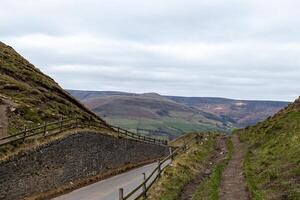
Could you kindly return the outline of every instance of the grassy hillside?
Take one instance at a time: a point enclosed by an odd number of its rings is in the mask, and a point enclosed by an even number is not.
[[[56,120],[62,117],[73,117],[77,116],[83,118],[93,118],[93,120],[102,120],[76,100],[59,86],[56,82],[31,64],[10,47],[0,42],[0,104],[6,105],[6,115],[8,115],[9,126],[8,127],[8,132],[12,133],[26,126],[33,126],[46,121]]]
[[[237,100],[222,98],[197,97],[176,97],[172,96],[167,98],[169,98],[179,103],[182,103],[191,107],[207,112],[212,113],[220,117],[230,121],[236,125],[236,127],[243,127],[256,124],[256,123],[264,120],[268,117],[273,115],[281,109],[288,105],[288,102],[272,101],[259,101],[241,100]]]
[[[134,131],[138,128],[141,133],[153,135],[159,135],[171,138],[174,138],[186,132],[199,131],[230,131],[232,127],[232,124],[215,115],[198,110],[193,109],[187,106],[157,94],[151,93],[138,95],[123,93],[102,93],[102,96],[95,97],[93,92],[86,95],[82,92],[80,97],[86,99],[82,102],[92,110],[101,116],[103,116],[109,123]],[[74,94],[71,90],[72,94],[79,95],[78,92]]]
[[[190,148],[186,153],[182,153],[177,156],[171,166],[167,167],[163,173],[161,178],[156,182],[147,195],[148,195],[147,199],[152,200],[174,200],[178,199],[182,190],[187,183],[193,180],[194,176],[196,176],[205,166],[209,161],[210,156],[214,150],[216,134],[209,134],[201,133],[202,136],[206,138],[202,145],[197,144],[196,140],[194,140],[189,144]],[[173,141],[173,145],[180,146],[194,137],[198,133],[190,133],[192,134],[187,134],[181,137],[175,141]]]
[[[107,91],[88,91],[68,90],[72,95],[84,103],[88,107],[101,116],[110,123],[135,131],[137,129],[145,129],[150,130],[143,132],[155,135],[169,136],[171,139],[185,132],[200,131],[217,131],[228,132],[237,127],[242,127],[246,125],[254,124],[265,119],[287,105],[287,102],[257,101],[244,101],[220,98],[194,97],[186,97],[164,96],[153,93],[141,94]]]
[[[250,146],[245,163],[246,176],[249,188],[252,194],[253,199],[295,199],[300,200],[300,99],[298,99],[273,117],[268,119],[263,122],[259,123],[255,126],[249,127],[245,129],[237,131],[243,141],[247,142]]]

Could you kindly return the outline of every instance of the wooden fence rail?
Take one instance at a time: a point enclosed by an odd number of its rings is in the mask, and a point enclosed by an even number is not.
[[[42,125],[37,126],[29,129],[26,127],[21,131],[14,134],[6,137],[0,138],[0,147],[6,145],[12,144],[13,145],[19,142],[24,142],[25,139],[43,137],[63,132],[69,130],[77,128],[106,128],[108,125],[101,122],[83,121],[78,118],[71,118],[69,119],[62,119],[58,121],[47,123],[46,122]],[[167,145],[167,140],[163,140],[146,136],[131,132],[116,126],[111,126],[112,129],[117,133],[119,137],[133,139],[139,141],[156,144],[163,145]]]
[[[119,200],[129,200],[131,197],[131,200],[137,200],[142,197],[146,197],[148,191],[152,186],[157,179],[161,176],[161,174],[165,168],[166,167],[170,164],[171,164],[175,156],[179,154],[180,151],[184,151],[187,150],[188,146],[194,139],[199,137],[199,135],[196,135],[180,147],[176,148],[173,152],[172,147],[168,147],[170,148],[170,154],[162,160],[158,162],[157,167],[152,171],[148,177],[143,173],[144,178],[143,182],[130,192],[128,194],[124,195],[124,189],[122,188],[119,189]]]

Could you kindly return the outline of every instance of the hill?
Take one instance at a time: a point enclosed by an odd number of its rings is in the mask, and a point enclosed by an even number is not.
[[[149,134],[159,134],[168,135],[172,138],[183,133],[197,130],[208,131],[206,130],[217,131],[223,131],[228,132],[237,127],[242,127],[260,121],[273,114],[288,104],[287,102],[255,101],[243,101],[220,98],[190,97],[184,97],[164,96],[154,93],[138,94],[121,92],[105,91],[106,92],[69,90],[71,94],[82,102],[88,107],[111,123],[131,130],[142,128],[151,130]],[[239,119],[243,117],[244,121]]]
[[[182,103],[188,106],[211,113],[215,114],[223,118],[230,120],[238,127],[244,127],[256,124],[257,122],[265,120],[268,117],[272,115],[288,105],[288,102],[274,101],[259,101],[241,100],[237,100],[222,98],[200,97],[171,97],[173,96],[167,97],[177,102]]]
[[[249,150],[244,164],[246,173],[246,177],[250,191],[252,194],[253,199],[300,199],[300,99],[297,99],[295,102],[268,119],[253,126],[237,131],[243,141],[249,144]]]
[[[52,79],[43,73],[20,55],[11,47],[0,42],[0,113],[1,128],[0,137],[18,131],[25,126],[30,127],[41,123],[44,121],[58,120],[62,117],[74,117],[89,118],[102,121],[98,116],[88,109],[65,91]]]
[[[198,130],[207,131],[230,131],[232,127],[232,124],[213,114],[191,108],[183,104],[174,101],[166,97],[154,93],[138,94],[114,92],[100,92],[72,91],[68,91],[82,101],[85,105],[98,114],[104,117],[109,122],[128,129],[134,130],[138,129],[141,133],[153,135],[161,135],[167,137],[174,138],[185,132],[189,132]]]

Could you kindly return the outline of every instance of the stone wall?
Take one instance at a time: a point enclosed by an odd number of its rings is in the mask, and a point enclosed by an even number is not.
[[[78,133],[59,140],[43,145],[37,148],[12,157],[5,161],[0,162],[0,199],[17,200],[29,196],[58,188],[63,185],[68,183],[96,175],[96,174],[108,172],[110,170],[119,168],[125,165],[138,163],[149,160],[159,158],[168,154],[168,147],[145,143],[127,139],[117,139],[112,137],[94,133]]]

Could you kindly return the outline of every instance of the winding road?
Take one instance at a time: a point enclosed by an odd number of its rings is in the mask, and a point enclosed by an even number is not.
[[[53,199],[54,200],[117,200],[119,196],[118,192],[120,188],[124,188],[124,195],[128,194],[131,191],[143,181],[143,177],[142,173],[146,173],[146,177],[157,167],[157,163],[151,163],[153,164],[146,165],[115,176],[95,183],[81,188],[73,191],[69,193]]]

